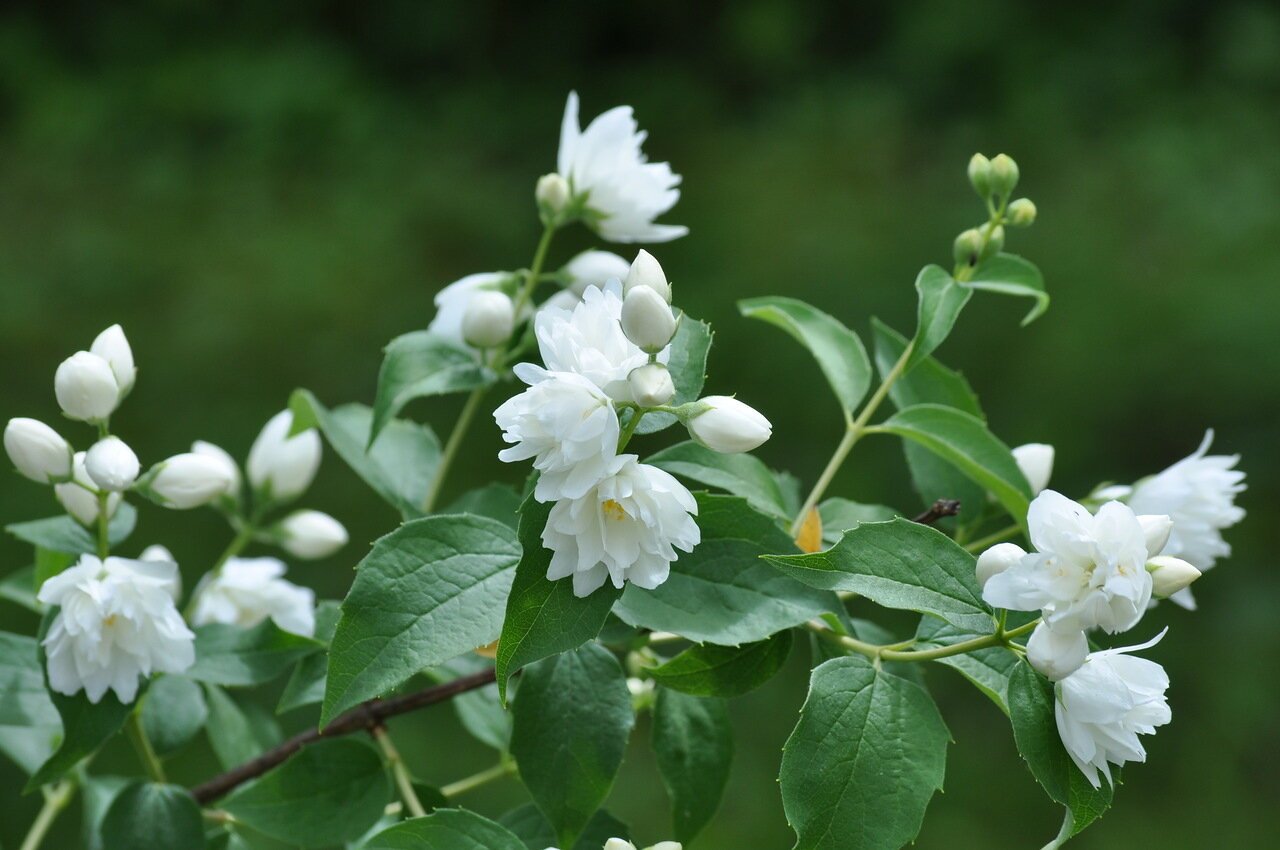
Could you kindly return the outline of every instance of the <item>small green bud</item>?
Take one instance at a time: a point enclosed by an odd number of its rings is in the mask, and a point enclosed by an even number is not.
[[[953,248],[953,254],[955,261],[958,265],[971,265],[977,260],[982,247],[982,234],[978,229],[972,228],[963,232],[956,237]]]
[[[1006,219],[1012,227],[1028,227],[1036,220],[1037,209],[1034,203],[1028,198],[1019,198],[1010,203],[1007,210]]]
[[[986,156],[980,153],[975,153],[970,160],[968,167],[968,177],[973,187],[979,196],[985,199],[991,195],[991,162]]]
[[[992,192],[1003,198],[1009,195],[1017,185],[1019,178],[1019,170],[1015,161],[1007,155],[1002,153],[993,158],[990,163],[990,187]]]
[[[981,253],[980,259],[986,259],[997,254],[1003,249],[1005,242],[1005,232],[1003,226],[996,226],[992,231],[988,240]]]

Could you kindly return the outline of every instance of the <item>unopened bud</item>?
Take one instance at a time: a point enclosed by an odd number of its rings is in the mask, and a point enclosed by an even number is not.
[[[1008,196],[1017,185],[1019,178],[1019,170],[1015,161],[1007,155],[1002,153],[991,159],[989,176],[991,192],[1003,198]]]
[[[1082,630],[1068,626],[1051,627],[1048,623],[1042,622],[1034,630],[1026,645],[1027,659],[1035,669],[1052,681],[1060,681],[1073,673],[1083,665],[1089,653],[1089,647],[1086,635]]]
[[[570,198],[570,187],[564,177],[557,173],[549,173],[539,178],[536,185],[535,194],[535,200],[540,208],[553,215],[560,213],[566,206]]]
[[[215,458],[190,452],[173,456],[157,465],[144,480],[145,490],[150,492],[163,506],[175,509],[185,510],[203,506],[227,494],[235,482],[224,465]]]
[[[140,470],[139,460],[130,447],[117,437],[109,436],[95,443],[86,453],[85,465],[88,475],[100,489],[113,492],[127,490],[136,480]]]
[[[1014,459],[1030,486],[1032,495],[1038,494],[1047,487],[1051,477],[1056,452],[1051,444],[1030,443],[1019,446],[1011,450]]]
[[[998,225],[991,229],[990,234],[982,248],[980,259],[987,259],[997,254],[1003,249],[1005,242],[1005,231],[1003,226]]]
[[[1011,543],[1000,543],[984,551],[977,560],[976,567],[976,578],[980,587],[984,587],[991,578],[1007,570],[1019,562],[1027,553],[1018,545]]]
[[[1174,524],[1171,518],[1167,515],[1139,515],[1137,519],[1142,528],[1146,542],[1148,557],[1155,557],[1163,551],[1169,540]]]
[[[285,410],[277,414],[265,425],[251,448],[246,465],[247,476],[253,488],[267,493],[270,498],[279,501],[291,500],[302,494],[310,485],[318,469],[322,450],[320,438],[314,429],[290,436],[293,420],[292,412]]]
[[[970,160],[968,167],[968,176],[971,184],[979,196],[986,199],[991,195],[990,176],[991,162],[986,156],[980,153],[975,153]]]
[[[628,380],[633,400],[642,407],[655,407],[668,404],[676,394],[671,376],[665,365],[658,363],[651,363],[635,368],[630,374]]]
[[[495,290],[481,290],[474,293],[469,300],[463,317],[462,328],[464,340],[470,345],[483,349],[493,348],[507,341],[510,337],[514,328],[514,305],[510,297],[503,293]]]
[[[58,484],[54,486],[55,497],[67,512],[83,525],[91,527],[97,523],[101,501],[96,493],[97,486],[89,476],[85,466],[86,452],[79,452],[74,455],[73,474],[73,481]],[[120,493],[110,493],[106,500],[106,514],[108,519],[113,516],[122,500]]]
[[[241,487],[241,475],[238,465],[228,452],[216,445],[205,441],[195,441],[191,448],[192,453],[209,458],[222,466],[232,483],[228,490],[227,494],[234,499],[239,499]]]
[[[1011,202],[1007,208],[1006,219],[1012,227],[1027,227],[1034,223],[1037,213],[1037,209],[1034,203],[1028,198],[1020,198]]]
[[[1188,587],[1201,576],[1201,571],[1185,560],[1168,556],[1158,556],[1147,560],[1146,569],[1152,574],[1154,595],[1161,598],[1166,598]]]
[[[120,396],[120,388],[112,368],[108,361],[96,354],[82,350],[71,356],[58,367],[55,376],[55,395],[64,414],[70,418],[90,422],[105,421],[117,407]]]
[[[137,372],[131,347],[120,325],[116,324],[101,332],[95,339],[90,348],[90,352],[101,357],[109,363],[117,382],[121,400],[129,393],[134,386]]]
[[[563,267],[562,272],[567,278],[567,289],[580,297],[589,286],[595,286],[603,289],[607,281],[615,278],[621,281],[628,277],[630,266],[626,260],[614,253],[600,250],[588,250],[580,253],[573,258]]]
[[[955,262],[959,265],[971,265],[977,262],[983,243],[982,234],[977,228],[971,228],[961,233],[956,237],[953,247],[953,255]]]
[[[648,286],[637,286],[626,293],[621,311],[621,323],[625,336],[643,351],[652,354],[659,352],[668,345],[675,333],[677,322],[670,306],[660,293]]]
[[[301,510],[291,514],[279,524],[280,542],[284,549],[297,557],[307,559],[317,559],[326,557],[334,553],[348,542],[348,535],[342,524],[332,517],[319,511],[311,510]]]
[[[626,275],[624,283],[624,293],[629,293],[636,287],[649,287],[659,294],[667,303],[671,303],[672,295],[671,288],[664,271],[658,261],[648,251],[641,249],[632,263]]]
[[[771,437],[771,423],[755,409],[731,397],[723,396],[711,396],[698,400],[697,405],[702,409],[687,421],[687,427],[692,437],[703,446],[722,453],[736,453],[750,451],[762,444]]]
[[[72,474],[73,453],[70,445],[53,428],[38,420],[27,418],[10,419],[5,429],[3,438],[5,450],[19,473],[39,483],[56,483],[69,480]]]
[[[138,560],[154,562],[176,563],[176,560],[170,550],[162,544],[152,544],[144,549],[139,555]]]

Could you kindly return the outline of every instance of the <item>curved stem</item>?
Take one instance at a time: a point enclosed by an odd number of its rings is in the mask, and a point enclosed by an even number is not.
[[[216,560],[207,575],[211,577],[216,577],[229,560],[237,555],[251,542],[256,531],[261,512],[256,510],[250,518],[242,520],[242,524],[232,540]],[[189,599],[183,613],[185,618],[190,620],[194,613],[197,596],[194,592]]]
[[[643,408],[636,408],[630,420],[620,434],[617,447],[617,452],[621,453],[632,437],[641,420],[647,411]]]
[[[76,783],[70,779],[65,779],[50,788],[44,789],[44,804],[31,825],[21,845],[19,850],[36,850],[40,846],[57,817],[70,801],[76,789]]]
[[[166,783],[166,777],[162,764],[156,754],[142,725],[139,711],[136,710],[130,713],[125,725],[126,734],[133,745],[151,780],[158,783]]]
[[[1008,645],[1013,638],[1029,633],[1041,622],[1039,618],[1032,622],[1008,631],[1001,628],[991,634],[950,645],[921,650],[902,650],[897,648],[903,644],[876,645],[834,632],[822,622],[812,622],[805,626],[823,639],[876,660],[896,662],[924,662],[964,654],[982,649]]]
[[[440,790],[443,796],[451,800],[458,796],[514,773],[515,769],[514,763],[505,759],[499,764],[470,776],[444,786]]]
[[[480,387],[471,393],[458,417],[442,452],[439,464],[427,495],[422,504],[423,512],[429,514],[434,510],[445,480],[471,423],[479,409],[488,387]]]
[[[383,752],[391,768],[399,793],[412,817],[422,817],[426,815],[426,810],[414,790],[411,776],[398,751],[394,745],[385,726],[378,725],[371,728],[371,734]]]
[[[514,303],[514,315],[519,318],[525,305],[529,302],[539,280],[549,247],[556,230],[555,224],[550,223],[545,226],[535,251],[533,259],[530,265],[525,284],[518,293]]]

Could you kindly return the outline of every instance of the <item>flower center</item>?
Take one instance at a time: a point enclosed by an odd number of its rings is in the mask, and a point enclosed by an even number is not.
[[[602,505],[602,510],[605,516],[613,520],[618,521],[628,519],[629,515],[618,501],[611,499],[607,499]]]
[[[114,626],[117,621],[119,615],[112,614],[104,619],[103,623],[104,627],[110,627]]]

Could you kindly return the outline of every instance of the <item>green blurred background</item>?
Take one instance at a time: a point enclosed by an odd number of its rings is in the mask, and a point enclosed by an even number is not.
[[[1055,487],[1080,495],[1100,479],[1134,480],[1190,452],[1211,425],[1220,450],[1244,453],[1249,520],[1229,535],[1237,554],[1198,585],[1199,613],[1161,606],[1143,627],[1173,626],[1156,656],[1171,670],[1174,723],[1149,742],[1150,763],[1126,769],[1116,808],[1072,847],[1262,847],[1280,831],[1276,542],[1280,355],[1280,10],[1266,2],[872,3],[763,2],[610,4],[249,2],[9,3],[0,18],[0,353],[6,374],[0,415],[58,419],[51,384],[55,365],[111,322],[124,323],[140,364],[139,385],[113,423],[148,463],[207,438],[242,456],[260,425],[301,385],[329,403],[371,400],[383,343],[430,320],[432,293],[465,273],[526,265],[538,232],[531,196],[536,176],[553,169],[564,93],[579,89],[585,118],[625,101],[650,133],[647,151],[685,175],[684,198],[666,221],[690,225],[691,236],[657,250],[685,309],[717,327],[708,387],[757,404],[776,425],[762,457],[811,481],[838,438],[841,420],[809,358],[779,332],[738,318],[734,299],[773,292],[808,299],[864,332],[872,315],[909,330],[915,273],[925,262],[949,263],[951,237],[981,214],[963,175],[973,150],[1014,155],[1041,216],[1033,230],[1012,232],[1009,246],[1042,266],[1055,302],[1048,315],[1027,330],[1017,326],[1026,302],[978,297],[938,356],[971,377],[996,431],[1010,443],[1046,440],[1059,448]],[[1017,758],[1004,716],[947,669],[928,672],[954,736],[946,792],[933,800],[919,848],[1040,847],[1060,821]],[[790,847],[774,776],[808,673],[798,652],[785,676],[735,704],[737,766],[719,817],[697,846],[710,850]],[[356,541],[329,562],[295,565],[291,577],[339,598],[367,542],[392,529],[397,519],[331,453],[306,504],[338,515]],[[448,782],[491,763],[443,706],[396,723],[399,745],[427,781]],[[646,843],[665,837],[668,811],[641,724],[609,806]],[[145,508],[135,546],[164,541],[194,578],[228,535],[212,512],[169,514]],[[915,507],[897,446],[867,442],[837,479],[834,494]],[[455,493],[495,476],[515,482],[522,471],[500,467],[496,430],[481,428],[450,486]],[[0,843],[15,847],[37,807],[10,764],[0,765]],[[13,476],[0,489],[6,522],[55,512],[47,492]],[[172,765],[178,781],[195,782],[216,770],[202,742]],[[525,799],[511,782],[466,800],[492,816]],[[453,399],[411,408],[444,432],[457,409]],[[30,632],[34,622],[0,602],[0,628]],[[111,747],[95,767],[132,772],[131,753]],[[28,562],[26,547],[0,540],[4,572]],[[47,846],[78,847],[74,810]],[[555,260],[592,243],[577,230],[554,246]]]

